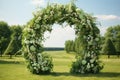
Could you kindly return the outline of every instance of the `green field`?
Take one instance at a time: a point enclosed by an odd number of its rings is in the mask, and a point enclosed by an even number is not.
[[[120,57],[119,60],[116,56],[112,56],[112,58],[108,59],[107,56],[101,56],[100,58],[105,65],[104,64],[104,69],[98,74],[80,74],[74,75],[76,74],[70,74],[69,72],[72,62],[75,61],[74,56],[75,58],[74,54],[68,54],[63,51],[48,51],[50,52],[45,52],[49,54],[53,57],[53,59],[54,67],[52,73],[47,75],[34,75],[32,74],[27,70],[25,61],[23,57],[13,57],[13,59],[8,59],[10,58],[3,56],[5,57],[0,57],[0,80],[120,80]]]

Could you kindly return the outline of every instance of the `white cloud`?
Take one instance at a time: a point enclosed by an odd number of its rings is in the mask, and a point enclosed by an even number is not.
[[[11,26],[12,25],[25,25],[28,20],[24,18],[24,20],[14,19],[10,19],[10,20],[7,18],[2,18],[4,17],[1,18],[0,16],[0,21],[3,21],[7,23],[7,24]]]
[[[64,44],[66,40],[74,40],[75,38],[75,33],[74,29],[68,26],[64,28],[63,28],[59,25],[56,26],[55,24],[56,27],[55,28],[53,24],[53,29],[51,33],[47,32],[45,33],[45,37],[50,37],[44,41],[46,42],[43,42],[44,46],[47,47],[64,47]],[[100,29],[100,34],[103,36],[105,34],[108,27],[101,26],[97,27]]]
[[[13,25],[17,24],[17,20],[16,22],[12,20],[9,20],[3,17],[0,17],[0,21],[4,21],[5,22],[9,25]]]
[[[51,33],[46,33],[45,36],[46,37],[50,36],[49,37],[44,43],[44,46],[49,47],[64,47],[64,44],[66,40],[74,40],[75,38],[75,33],[74,29],[68,26],[64,28],[63,28],[59,25],[60,26],[56,25],[58,26],[54,25],[57,27],[54,27]]]
[[[5,21],[5,19],[4,18],[0,18],[0,21]]]
[[[97,15],[94,17],[96,17],[101,20],[111,20],[120,19],[120,16],[112,15]]]
[[[31,0],[31,4],[39,6],[45,6],[45,0]]]
[[[103,36],[105,34],[108,27],[99,26],[98,28],[100,29],[100,34]]]

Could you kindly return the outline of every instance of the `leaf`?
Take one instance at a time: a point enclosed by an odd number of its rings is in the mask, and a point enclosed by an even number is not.
[[[91,67],[94,67],[94,64],[91,64]]]
[[[91,58],[90,63],[93,63],[94,61],[94,59],[92,59]]]
[[[95,41],[99,41],[100,39],[99,38],[95,38]]]
[[[36,49],[33,45],[31,47],[30,45],[30,50],[33,51],[37,50]]]
[[[87,53],[87,57],[90,57],[90,53]]]
[[[76,8],[76,12],[79,13],[80,13],[80,9],[78,8]]]
[[[90,67],[90,63],[87,64],[87,69],[91,68]]]
[[[39,29],[40,27],[40,25],[38,24],[36,24],[36,29]]]
[[[87,63],[86,60],[82,60],[82,64],[85,65]]]
[[[89,46],[90,45],[93,45],[93,42],[92,41],[88,41]]]

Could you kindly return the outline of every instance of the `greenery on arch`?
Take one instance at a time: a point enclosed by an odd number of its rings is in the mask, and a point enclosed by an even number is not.
[[[28,24],[25,28],[23,32],[23,41],[22,39],[23,45],[23,50],[25,57],[28,62],[28,67],[32,73],[38,74],[43,73],[47,73],[51,71],[53,67],[52,59],[48,56],[47,55],[45,59],[43,53],[42,55],[43,47],[42,42],[45,38],[44,37],[44,33],[47,31],[51,32],[52,28],[52,25],[56,23],[62,25],[64,22],[69,24],[70,26],[74,25],[75,34],[80,38],[81,38],[82,48],[82,58],[80,59],[78,55],[76,62],[75,61],[72,65],[71,72],[74,73],[95,73],[99,72],[102,68],[102,67],[99,63],[98,57],[99,53],[99,46],[100,36],[99,34],[100,32],[96,25],[95,18],[90,15],[86,13],[82,10],[78,8],[77,8],[75,4],[71,2],[71,3],[65,5],[59,4],[48,4],[46,8],[43,8],[38,11],[37,10],[35,14],[34,12],[34,17]]]

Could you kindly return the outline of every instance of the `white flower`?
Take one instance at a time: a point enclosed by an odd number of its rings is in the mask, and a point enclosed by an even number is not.
[[[87,63],[86,60],[82,60],[82,64],[85,65]]]
[[[90,67],[90,63],[88,63],[87,66],[88,70]]]
[[[90,63],[93,63],[94,61],[94,59],[92,59],[91,58]]]
[[[31,51],[35,51],[37,49],[33,46],[31,46],[30,49]]]

